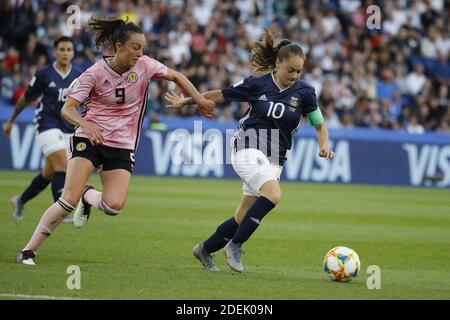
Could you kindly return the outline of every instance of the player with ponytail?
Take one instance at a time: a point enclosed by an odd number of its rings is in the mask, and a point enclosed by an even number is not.
[[[328,159],[334,158],[334,153],[329,146],[328,132],[318,104],[313,87],[300,80],[306,58],[301,48],[285,39],[276,43],[274,36],[265,28],[263,40],[255,43],[250,55],[250,61],[253,72],[258,76],[250,76],[228,88],[205,92],[204,97],[218,103],[228,101],[249,102],[249,109],[239,122],[232,144],[234,149],[231,158],[233,168],[243,181],[243,197],[233,216],[218,226],[217,230],[207,239],[194,247],[193,254],[208,271],[219,271],[211,254],[223,248],[229,267],[236,272],[243,272],[243,265],[241,260],[242,246],[258,228],[263,218],[279,203],[281,196],[279,180],[286,157],[287,150],[291,149],[292,137],[298,130],[302,116],[306,116],[317,131],[319,156]],[[176,108],[196,102],[190,98],[184,98],[169,92],[166,97],[172,107]]]
[[[91,30],[97,33],[95,42],[97,47],[106,47],[114,51],[114,56],[102,58],[72,82],[66,94],[67,99],[61,111],[62,116],[70,123],[76,127],[71,143],[71,158],[68,163],[67,174],[62,195],[43,215],[33,235],[16,259],[18,263],[33,265],[36,253],[43,243],[54,231],[66,215],[73,211],[78,202],[74,215],[74,225],[79,228],[83,227],[89,218],[92,205],[109,216],[117,216],[125,205],[135,160],[134,153],[138,145],[143,120],[145,113],[148,88],[150,79],[160,78],[172,81],[194,100],[204,117],[212,117],[214,102],[202,96],[184,75],[143,54],[146,41],[143,31],[134,23],[122,20],[115,16],[111,17],[92,16],[88,23]],[[98,169],[103,186],[102,192],[96,191],[92,185],[86,185],[90,176],[94,169]],[[76,108],[83,104],[84,110],[82,116],[78,115]]]

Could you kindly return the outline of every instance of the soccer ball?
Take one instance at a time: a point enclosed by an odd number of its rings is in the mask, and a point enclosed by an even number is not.
[[[346,282],[350,281],[358,275],[360,271],[361,265],[359,258],[356,252],[350,248],[339,246],[332,249],[326,254],[323,262],[323,266],[324,270],[327,274],[330,280],[341,282]]]

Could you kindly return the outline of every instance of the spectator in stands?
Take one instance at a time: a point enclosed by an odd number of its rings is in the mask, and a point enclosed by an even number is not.
[[[412,115],[410,119],[409,123],[406,128],[408,133],[413,134],[421,134],[425,133],[425,130],[423,126],[419,123],[418,124],[418,119],[416,115]]]
[[[348,108],[353,118],[351,122],[354,126],[366,125],[362,119],[362,110],[356,108],[361,96],[367,100],[377,100],[380,105],[384,99],[389,99],[392,112],[388,121],[395,125],[403,115],[403,109],[411,109],[429,80],[433,89],[428,99],[436,99],[441,83],[449,87],[450,69],[449,2],[440,0],[381,1],[382,26],[380,30],[367,30],[366,2],[337,0],[325,2],[237,0],[231,1],[203,0],[141,1],[107,1],[103,0],[75,1],[81,8],[81,29],[72,31],[67,29],[64,18],[68,2],[60,1],[4,1],[0,7],[0,60],[3,53],[4,64],[0,81],[2,95],[9,104],[21,79],[28,80],[38,67],[49,62],[42,59],[42,52],[51,52],[51,39],[69,31],[75,39],[76,63],[89,67],[101,53],[94,50],[93,41],[85,31],[85,19],[92,12],[120,12],[125,17],[140,24],[146,34],[148,53],[171,67],[175,67],[171,60],[175,60],[180,70],[196,80],[198,87],[225,87],[250,74],[248,59],[251,40],[260,38],[260,26],[269,26],[271,31],[293,39],[309,57],[304,76],[309,82],[313,77],[318,98],[332,105],[337,113],[343,104]],[[230,113],[239,114],[240,107],[234,104],[227,104],[216,109],[217,115],[227,118]],[[343,97],[331,94],[337,87],[350,89],[349,101],[342,103]],[[433,116],[434,125],[421,124],[436,131],[442,119]],[[185,110],[185,116],[193,115],[194,110]],[[348,76],[351,82],[342,87]],[[422,70],[418,71],[416,65],[423,65]],[[207,79],[214,79],[214,85]],[[434,108],[430,103],[426,108]]]

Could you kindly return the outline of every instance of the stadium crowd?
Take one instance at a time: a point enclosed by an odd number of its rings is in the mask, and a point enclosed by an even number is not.
[[[252,41],[260,40],[263,26],[300,45],[308,56],[303,78],[315,88],[319,103],[330,128],[364,127],[403,130],[416,134],[432,131],[450,134],[450,2],[442,0],[395,0],[375,1],[341,0],[317,1],[275,0],[156,0],[152,1],[82,0],[7,0],[1,2],[0,15],[0,103],[13,104],[19,99],[35,71],[51,61],[52,40],[62,34],[72,36],[75,42],[75,62],[87,68],[103,54],[94,48],[93,36],[86,29],[87,20],[95,12],[110,14],[119,12],[121,16],[139,24],[145,32],[148,43],[147,54],[171,67],[183,72],[201,92],[228,86],[251,74],[249,56]],[[167,82],[151,82],[148,103],[148,114],[152,123],[157,123],[160,115],[186,117],[198,114],[193,106],[173,111],[164,108],[163,93],[174,88],[167,88]],[[216,117],[222,121],[238,120],[246,111],[248,104],[224,104],[216,109]],[[80,7],[80,28],[70,29],[67,24],[74,11],[66,12],[71,4]],[[373,4],[381,9],[380,16],[373,16],[366,8]],[[379,28],[368,27],[368,18],[380,21]]]

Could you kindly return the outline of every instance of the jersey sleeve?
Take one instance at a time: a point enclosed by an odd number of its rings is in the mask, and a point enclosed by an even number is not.
[[[94,69],[89,69],[84,72],[76,79],[71,83],[65,95],[74,99],[80,102],[82,102],[88,98],[96,83],[96,75]]]
[[[318,107],[318,103],[314,88],[306,88],[308,89],[303,92],[302,93],[302,112],[305,117],[308,113],[315,111]]]
[[[168,72],[168,67],[160,62],[147,56],[143,56],[144,60],[145,58],[148,70],[148,78],[149,80],[153,78],[161,78],[166,76]]]
[[[43,94],[46,87],[46,82],[44,74],[42,70],[38,70],[30,81],[30,82],[24,94],[26,99],[29,101],[32,101],[36,99]]]
[[[224,97],[225,101],[232,102],[244,102],[252,100],[257,90],[256,86],[253,80],[255,77],[249,76],[227,88],[221,90]]]
[[[309,88],[302,93],[302,102],[303,100],[302,107],[302,111],[303,115],[308,117],[310,123],[315,126],[320,124],[324,122],[324,121],[320,108],[319,108],[317,99],[314,88]]]

